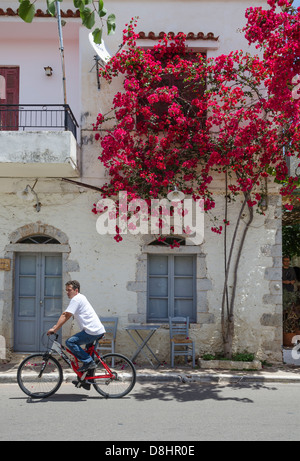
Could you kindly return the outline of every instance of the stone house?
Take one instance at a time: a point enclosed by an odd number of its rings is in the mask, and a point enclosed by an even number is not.
[[[32,24],[23,23],[16,14],[17,3],[0,0],[0,224],[0,333],[5,339],[7,347],[16,352],[37,351],[41,346],[41,336],[56,320],[68,302],[63,290],[66,280],[75,279],[80,281],[82,289],[99,315],[119,317],[116,350],[130,355],[135,347],[124,329],[128,324],[156,322],[161,326],[150,341],[160,360],[169,362],[169,333],[166,321],[169,315],[182,309],[191,317],[191,336],[196,342],[196,354],[221,351],[222,347],[220,316],[223,276],[223,239],[210,231],[211,223],[205,218],[204,239],[201,244],[184,245],[177,249],[152,245],[156,237],[152,235],[127,235],[122,243],[116,243],[111,235],[100,235],[96,229],[97,217],[90,211],[101,195],[95,190],[107,180],[105,170],[97,158],[99,146],[94,139],[93,125],[98,113],[109,107],[113,95],[118,88],[97,80],[95,52],[72,4],[64,0],[62,4],[63,33],[66,76],[66,102],[64,98],[56,18],[47,15],[45,2],[39,2],[36,16]],[[269,184],[269,207],[265,216],[256,216],[242,256],[237,294],[235,350],[255,353],[261,358],[281,361],[281,203],[276,191]],[[168,0],[140,1],[106,0],[107,9],[116,14],[118,27],[115,35],[104,39],[111,54],[116,52],[121,41],[123,26],[134,16],[139,16],[140,46],[149,46],[161,31],[191,33],[193,48],[213,56],[249,46],[239,31],[245,22],[244,11],[249,6],[267,5],[265,0],[192,0],[180,1]],[[77,329],[70,321],[62,329],[63,340]],[[223,208],[222,184],[215,209],[221,213]],[[161,274],[156,294],[151,280]],[[233,204],[229,209],[231,221],[238,213]],[[186,276],[177,281],[176,269]],[[156,296],[160,301],[150,302]],[[169,291],[164,292],[167,283]]]

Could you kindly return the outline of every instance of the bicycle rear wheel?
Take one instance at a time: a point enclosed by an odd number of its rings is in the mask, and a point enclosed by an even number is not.
[[[62,368],[58,361],[55,358],[48,354],[33,354],[23,360],[19,366],[17,373],[17,381],[23,392],[33,398],[45,398],[50,396],[56,392],[62,384],[63,376]]]
[[[94,376],[107,374],[107,377],[101,378],[96,378],[91,381],[96,391],[106,398],[120,398],[128,394],[133,388],[136,382],[136,372],[133,364],[128,358],[120,354],[114,353],[109,353],[102,357],[103,362],[105,362],[115,377],[110,378],[103,365],[99,362],[96,369],[92,370]]]

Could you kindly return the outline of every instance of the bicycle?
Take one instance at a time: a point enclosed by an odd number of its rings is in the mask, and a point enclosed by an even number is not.
[[[136,373],[135,368],[131,361],[122,354],[114,353],[109,353],[102,356],[99,355],[96,348],[97,340],[92,344],[87,351],[94,359],[96,364],[96,368],[83,373],[78,371],[79,365],[78,360],[71,351],[57,341],[58,335],[54,333],[55,339],[48,337],[47,350],[43,353],[36,353],[29,356],[22,361],[18,368],[17,375],[17,381],[19,386],[23,392],[33,398],[46,398],[57,392],[63,381],[63,370],[61,365],[55,357],[53,357],[53,353],[57,353],[73,370],[77,376],[78,383],[75,387],[79,387],[87,388],[87,384],[92,384],[97,392],[106,398],[120,398],[128,394],[134,388],[136,381]]]

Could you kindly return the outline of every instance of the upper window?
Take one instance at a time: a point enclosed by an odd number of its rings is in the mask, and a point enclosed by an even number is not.
[[[194,98],[196,93],[193,90],[185,80],[187,76],[185,73],[180,75],[173,72],[170,67],[170,71],[162,75],[160,83],[155,83],[154,89],[158,92],[165,87],[168,88],[176,87],[178,90],[177,102],[181,105],[182,113],[186,116],[195,117],[199,110],[198,108],[194,107],[191,103]],[[160,56],[159,51],[152,51],[153,56],[161,63],[163,68],[167,71],[169,63],[172,66],[176,64],[176,60],[194,61],[198,59],[199,53],[188,51],[181,55],[172,55],[172,50],[168,48],[169,54]],[[167,116],[170,103],[161,101],[152,104],[152,112],[159,117],[159,120],[163,122]],[[143,125],[144,121],[144,116],[140,113],[137,118],[137,123]],[[141,104],[148,107],[149,103],[146,97],[141,102]],[[202,85],[200,92],[200,96],[204,94],[205,89],[205,85]],[[206,53],[201,53],[202,57],[206,57]],[[197,88],[197,95],[199,98],[199,88]],[[202,119],[205,120],[205,114]]]

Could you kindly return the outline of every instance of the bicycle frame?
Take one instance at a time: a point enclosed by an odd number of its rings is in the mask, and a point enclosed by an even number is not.
[[[107,373],[102,375],[90,376],[86,376],[88,372],[82,372],[84,373],[78,371],[79,365],[78,360],[72,352],[57,341],[53,339],[53,344],[49,349],[48,354],[55,352],[70,366],[77,375],[80,381],[86,380],[85,381],[97,379],[106,379],[104,378],[114,379],[115,375],[112,372],[109,367],[102,359],[97,352],[94,345],[91,346],[87,351],[87,352],[92,358],[94,353],[98,359],[101,363]],[[64,351],[71,355],[74,359],[70,359],[65,353]]]

